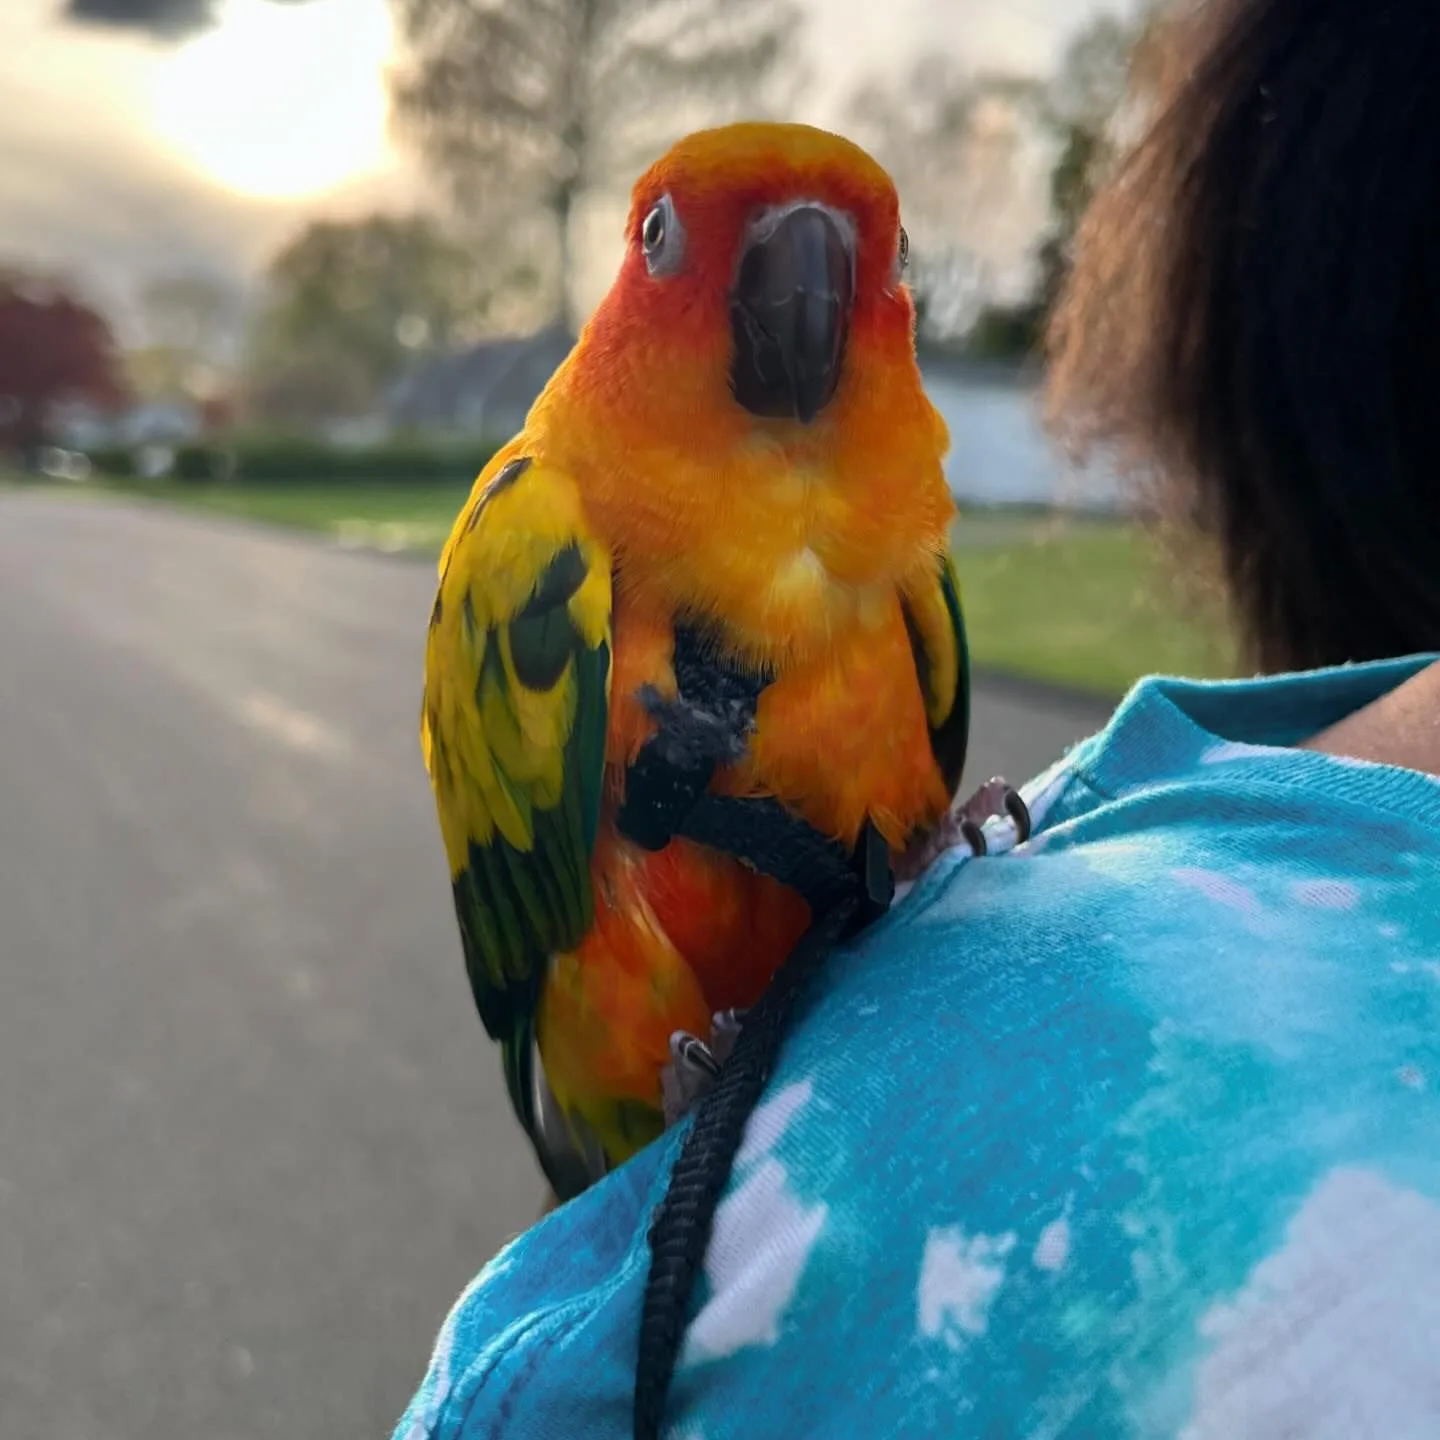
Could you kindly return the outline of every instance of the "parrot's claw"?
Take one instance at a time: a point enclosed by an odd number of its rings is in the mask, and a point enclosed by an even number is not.
[[[1020,794],[1001,777],[995,777],[982,786],[959,810],[959,829],[977,857],[987,854],[987,846],[982,825],[991,818],[1007,814],[1016,827],[1018,845],[1025,843],[1031,832],[1031,819],[1028,808]]]
[[[730,1009],[716,1014],[712,1021],[712,1038],[710,1050],[711,1054],[720,1065],[725,1064],[733,1050],[748,1011],[741,1009]]]
[[[733,1050],[747,1011],[732,1009],[716,1014],[712,1020],[712,1039],[709,1045],[688,1032],[677,1031],[670,1038],[671,1063],[665,1067],[661,1076],[663,1109],[667,1129],[685,1117],[712,1087]]]
[[[667,1129],[679,1122],[704,1096],[713,1085],[720,1072],[720,1065],[709,1047],[697,1037],[687,1032],[677,1031],[670,1038],[671,1063],[661,1072],[662,1106]]]
[[[1018,844],[1023,844],[1030,836],[1032,824],[1028,808],[1020,794],[1002,778],[996,777],[984,784],[963,804],[952,807],[935,827],[906,851],[896,868],[898,880],[912,881],[920,876],[939,855],[964,841],[976,857],[987,855],[988,845],[982,826],[991,818],[1007,815],[1015,825]]]

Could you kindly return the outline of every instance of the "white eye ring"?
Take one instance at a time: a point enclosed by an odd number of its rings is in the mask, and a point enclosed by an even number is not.
[[[669,194],[662,196],[646,215],[641,227],[639,241],[648,272],[653,276],[673,275],[683,258],[685,234]]]
[[[903,275],[908,266],[910,251],[910,243],[908,233],[902,224],[899,229],[897,257],[897,274]]]

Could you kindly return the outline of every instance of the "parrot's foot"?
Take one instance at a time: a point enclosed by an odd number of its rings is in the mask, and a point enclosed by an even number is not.
[[[641,704],[657,725],[655,742],[661,758],[673,767],[690,771],[719,764],[733,764],[743,756],[753,724],[751,710],[741,700],[729,697],[714,698],[708,705],[682,697],[667,698],[652,686],[644,686],[637,693]]]
[[[1007,814],[1014,824],[1017,832],[1017,844],[1023,844],[1029,838],[1032,823],[1028,808],[1020,794],[1001,777],[995,777],[982,786],[959,810],[959,830],[977,856],[986,855],[987,845],[982,828],[985,820]]]
[[[965,841],[975,856],[985,856],[988,847],[983,828],[984,823],[994,817],[1008,815],[1016,827],[1018,844],[1024,844],[1031,832],[1031,819],[1028,809],[1021,795],[1000,776],[985,783],[963,804],[953,806],[936,826],[908,848],[896,866],[897,880],[914,881],[945,851]]]
[[[663,1110],[667,1129],[685,1117],[713,1086],[722,1066],[732,1052],[746,1011],[732,1009],[715,1015],[712,1020],[712,1039],[709,1045],[688,1032],[678,1031],[670,1039],[671,1063],[661,1072]]]
[[[639,689],[637,697],[658,728],[645,744],[627,773],[626,798],[616,818],[620,833],[646,850],[660,850],[672,839],[705,791],[717,767],[735,763],[743,756],[752,725],[751,713],[740,699],[722,698],[707,706],[682,697],[666,698],[650,685]]]

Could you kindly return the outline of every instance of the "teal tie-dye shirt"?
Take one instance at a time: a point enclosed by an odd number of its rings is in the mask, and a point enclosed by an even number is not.
[[[1426,663],[1420,659],[1239,684],[1141,683],[1106,728],[1027,788],[1037,834],[1017,849],[1008,822],[992,824],[987,858],[951,852],[862,940],[833,959],[754,1118],[719,1216],[671,1401],[670,1440],[794,1440],[798,1437],[1283,1437],[1404,1440],[1440,1437],[1440,780],[1286,748],[1390,690]],[[405,1440],[628,1438],[648,1221],[678,1149],[676,1132],[510,1245],[464,1294],[443,1328],[429,1373],[395,1434]]]

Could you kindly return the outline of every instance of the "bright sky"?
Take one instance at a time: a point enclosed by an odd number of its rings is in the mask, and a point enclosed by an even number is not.
[[[248,273],[306,216],[377,204],[406,204],[423,193],[423,177],[387,140],[384,72],[392,42],[386,0],[315,0],[283,5],[266,0],[219,0],[216,27],[181,44],[113,30],[83,29],[57,20],[62,0],[0,0],[0,254],[41,259],[83,272],[116,300],[162,269],[198,265]],[[809,0],[811,62],[824,81],[814,117],[823,120],[825,104],[872,71],[894,70],[923,49],[946,46],[975,68],[1040,69],[1049,63],[1069,32],[1108,0]]]
[[[390,161],[383,68],[391,46],[391,27],[382,6],[353,0],[317,0],[292,8],[250,0],[228,0],[216,29],[162,56],[149,57],[139,112],[160,146],[177,155],[222,188],[259,199],[292,199],[312,195],[383,168]]]

